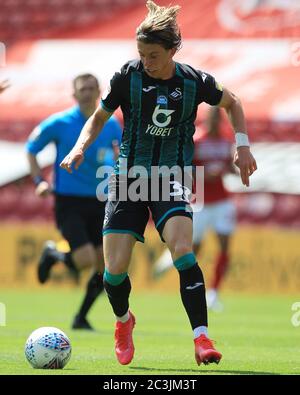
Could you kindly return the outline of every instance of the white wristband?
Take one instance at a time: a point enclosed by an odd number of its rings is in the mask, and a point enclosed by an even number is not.
[[[242,132],[236,132],[235,135],[236,145],[237,147],[246,146],[250,147],[249,139],[247,134]]]

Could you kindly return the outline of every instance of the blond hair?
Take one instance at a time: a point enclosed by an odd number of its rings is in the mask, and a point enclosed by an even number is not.
[[[181,46],[181,34],[177,22],[176,17],[181,6],[160,7],[152,1],[148,0],[146,4],[148,10],[148,14],[144,20],[139,26],[136,31],[137,40],[147,44],[160,44],[166,49],[176,48],[177,51]]]

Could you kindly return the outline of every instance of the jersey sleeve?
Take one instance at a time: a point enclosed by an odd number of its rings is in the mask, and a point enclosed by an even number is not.
[[[213,76],[207,73],[200,71],[198,71],[199,79],[199,103],[204,102],[205,102],[210,105],[214,106],[219,104],[222,98],[223,93],[223,89],[221,85],[217,82]]]
[[[124,77],[121,72],[116,72],[110,82],[110,84],[104,95],[101,100],[101,104],[102,108],[108,112],[113,112],[121,105],[122,101],[122,92],[124,92]]]
[[[26,151],[32,154],[35,155],[41,151],[51,142],[55,142],[56,138],[56,123],[51,121],[46,120],[36,127],[33,130],[28,139],[26,143]]]

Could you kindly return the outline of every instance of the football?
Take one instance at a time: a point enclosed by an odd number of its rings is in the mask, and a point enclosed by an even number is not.
[[[71,344],[69,339],[63,331],[54,327],[42,327],[32,332],[28,338],[25,345],[25,354],[28,361],[34,368],[41,369],[63,369],[68,362],[71,356]]]

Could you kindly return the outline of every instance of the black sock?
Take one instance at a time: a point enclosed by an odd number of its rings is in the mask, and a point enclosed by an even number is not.
[[[85,318],[85,317],[98,296],[100,295],[103,290],[103,276],[101,273],[95,272],[90,278],[87,284],[86,293],[86,294],[81,305],[78,315],[81,318]]]
[[[208,326],[207,313],[207,309],[205,293],[205,287],[204,278],[201,270],[197,263],[189,269],[178,271],[180,278],[180,286],[181,298],[186,311],[193,329],[200,326]]]
[[[121,317],[128,311],[129,307],[129,296],[131,289],[131,285],[130,280],[127,275],[125,279],[121,284],[115,286],[110,284],[104,280],[104,287],[108,296],[111,305],[116,316]]]

